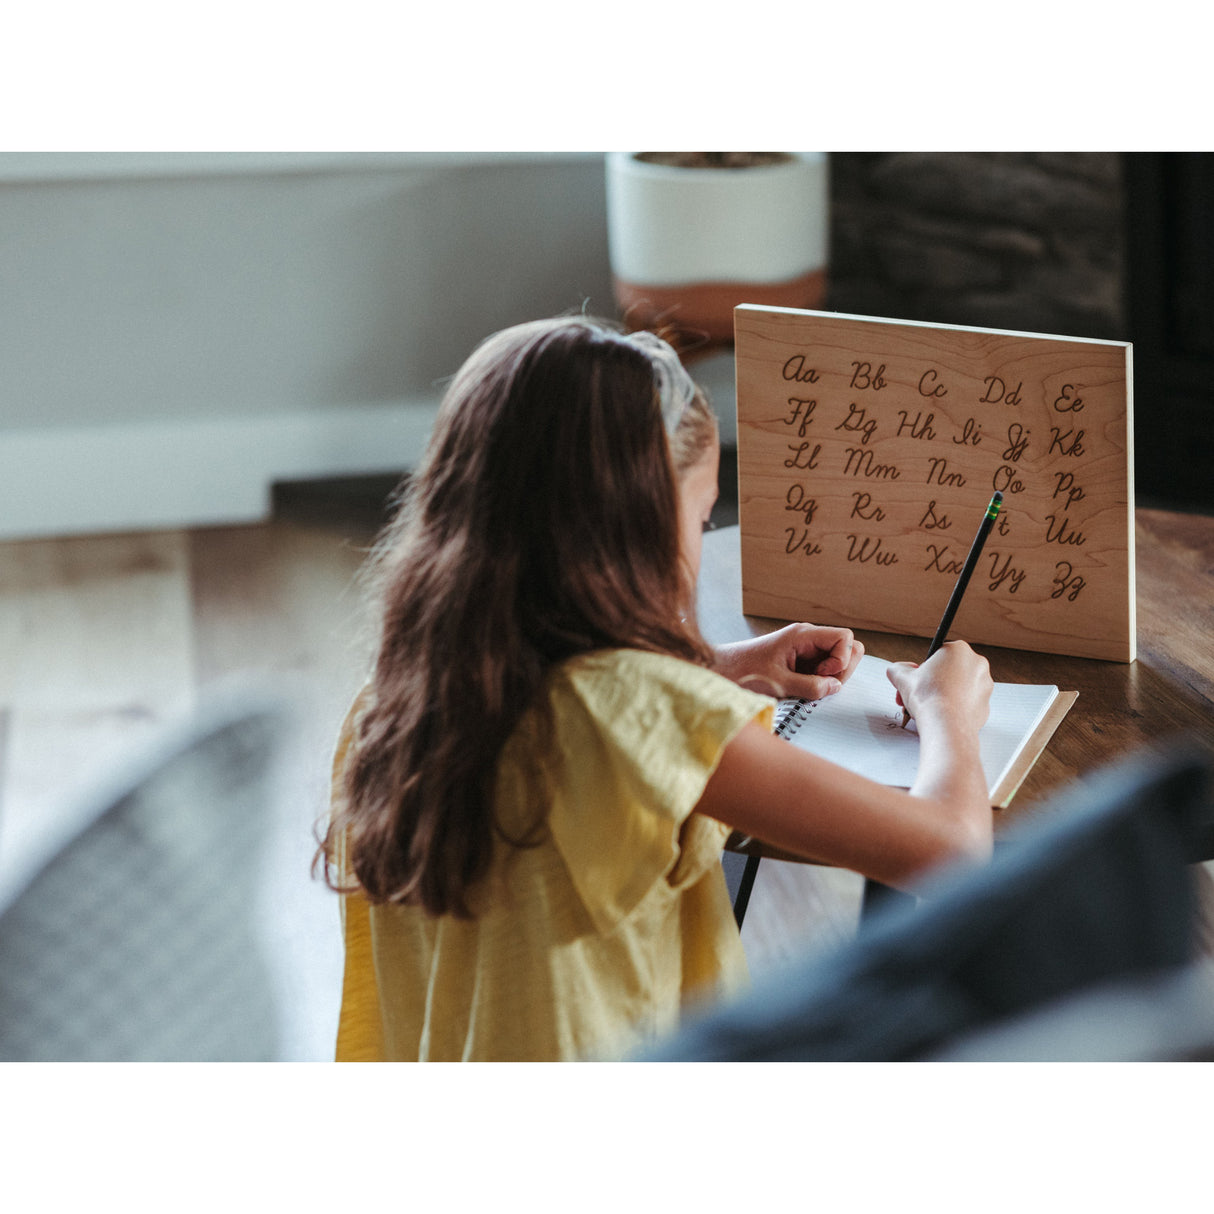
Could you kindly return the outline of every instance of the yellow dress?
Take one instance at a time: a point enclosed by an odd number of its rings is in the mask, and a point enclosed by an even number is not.
[[[732,992],[747,981],[746,965],[720,862],[728,827],[692,812],[727,743],[751,720],[770,728],[774,703],[689,662],[632,649],[579,655],[549,676],[555,739],[544,747],[532,715],[524,718],[500,757],[496,807],[510,830],[531,821],[547,802],[547,829],[539,846],[520,849],[499,843],[474,921],[428,916],[418,908],[372,905],[358,895],[342,897],[346,955],[337,1060],[567,1060],[617,1057],[673,1029],[689,1002]],[[334,764],[334,795],[353,734],[365,691],[343,725]]]

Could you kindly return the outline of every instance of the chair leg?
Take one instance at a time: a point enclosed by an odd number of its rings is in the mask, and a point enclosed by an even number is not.
[[[742,925],[760,861],[760,857],[756,855],[748,855],[746,861],[745,868],[735,897],[733,906],[736,923],[740,931]]]
[[[882,908],[902,905],[913,906],[917,900],[913,895],[884,885],[867,877],[864,883],[860,916],[862,922]]]

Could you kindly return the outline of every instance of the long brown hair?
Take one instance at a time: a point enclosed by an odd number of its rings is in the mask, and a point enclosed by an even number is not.
[[[427,453],[371,560],[382,603],[382,630],[367,703],[344,769],[344,785],[321,846],[326,882],[340,890],[330,871],[342,833],[355,886],[372,901],[419,905],[432,914],[471,915],[469,893],[490,866],[495,838],[508,838],[492,809],[499,753],[525,712],[537,705],[550,668],[574,655],[598,649],[628,647],[665,653],[706,665],[712,657],[694,622],[689,585],[679,562],[677,474],[716,440],[715,420],[697,391],[668,440],[654,361],[645,348],[606,323],[575,317],[518,325],[486,340],[459,370],[443,399]]]

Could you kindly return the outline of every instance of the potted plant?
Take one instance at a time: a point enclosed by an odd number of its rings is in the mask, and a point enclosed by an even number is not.
[[[616,302],[626,323],[635,328],[659,328],[683,349],[733,343],[733,307],[740,302],[804,308],[819,308],[825,299],[828,252],[829,207],[826,153],[706,153],[610,152],[606,161],[608,238]]]

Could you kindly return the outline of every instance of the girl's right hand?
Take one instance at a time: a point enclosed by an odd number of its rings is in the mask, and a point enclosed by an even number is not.
[[[942,714],[959,722],[971,723],[976,732],[987,721],[993,684],[987,659],[975,653],[965,641],[952,641],[945,644],[923,664],[895,663],[888,668],[887,676],[897,691],[898,703],[906,708],[917,722]]]

